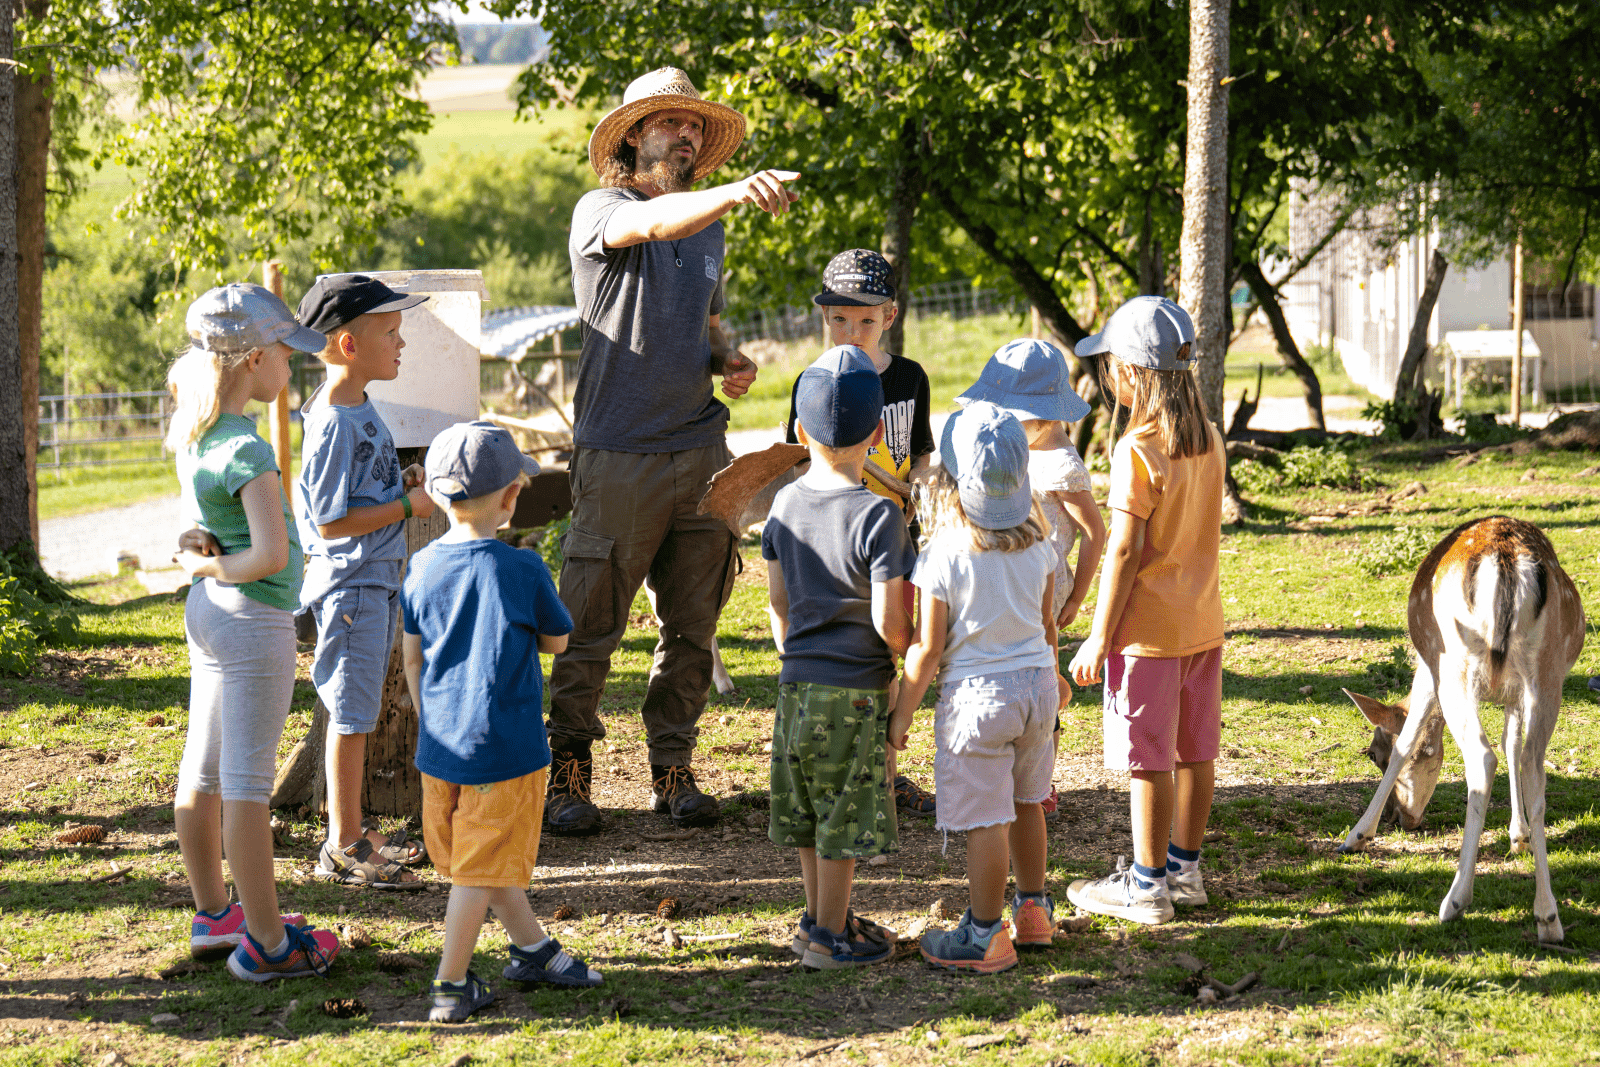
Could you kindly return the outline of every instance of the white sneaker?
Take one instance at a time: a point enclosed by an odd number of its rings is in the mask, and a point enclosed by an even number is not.
[[[1198,867],[1190,873],[1174,873],[1169,869],[1166,875],[1166,885],[1171,902],[1176,905],[1201,906],[1208,904],[1209,898],[1203,885],[1200,871]]]
[[[1070,902],[1086,911],[1120,918],[1149,925],[1157,925],[1171,920],[1175,913],[1165,880],[1159,881],[1149,888],[1142,887],[1125,860],[1119,857],[1119,867],[1115,873],[1097,880],[1079,879],[1070,884],[1067,895]]]

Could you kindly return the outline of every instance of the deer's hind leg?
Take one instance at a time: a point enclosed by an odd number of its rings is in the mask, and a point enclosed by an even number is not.
[[[1440,904],[1439,913],[1442,922],[1457,918],[1472,904],[1476,860],[1498,759],[1481,728],[1475,682],[1470,664],[1460,657],[1441,656],[1439,669],[1438,694],[1441,710],[1463,756],[1468,799],[1458,870],[1448,893]]]
[[[1541,685],[1524,685],[1514,713],[1508,706],[1508,723],[1514,714],[1519,721],[1516,730],[1508,729],[1516,748],[1507,750],[1508,764],[1519,768],[1513,780],[1513,804],[1519,801],[1525,814],[1528,835],[1534,860],[1536,886],[1534,908],[1539,940],[1545,943],[1558,943],[1564,939],[1564,931],[1551,886],[1545,833],[1546,789],[1545,752],[1556,722],[1561,696],[1561,678],[1552,682],[1541,679]]]
[[[1530,836],[1522,789],[1523,765],[1522,753],[1524,748],[1523,724],[1527,716],[1514,702],[1507,703],[1502,742],[1502,748],[1507,763],[1510,816],[1508,834],[1508,856],[1526,853],[1530,847]]]

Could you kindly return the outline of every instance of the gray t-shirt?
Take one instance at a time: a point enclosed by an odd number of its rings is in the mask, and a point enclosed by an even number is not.
[[[908,576],[917,558],[898,506],[860,486],[819,492],[796,481],[778,492],[762,534],[762,557],[778,562],[789,600],[788,626],[779,683],[809,682],[843,688],[877,690],[886,688],[897,672],[894,659],[872,623],[871,584]]]
[[[392,503],[402,495],[402,472],[393,437],[369,399],[354,408],[329,404],[321,396],[325,383],[302,405],[303,439],[301,471],[297,486],[298,528],[308,559],[301,594],[301,605],[309,607],[335,588],[370,584],[399,590],[400,563],[405,557],[404,523],[396,522],[359,536],[324,539],[316,528],[342,519],[352,508]]]
[[[720,220],[679,241],[655,241],[607,251],[602,238],[611,213],[627,202],[648,200],[644,193],[622,189],[600,189],[582,196],[574,211],[569,241],[574,293],[582,320],[583,341],[575,393],[575,442],[578,446],[632,453],[672,452],[702,447],[723,441],[729,411],[713,394],[707,316],[721,313],[725,305],[723,278],[724,229]]]

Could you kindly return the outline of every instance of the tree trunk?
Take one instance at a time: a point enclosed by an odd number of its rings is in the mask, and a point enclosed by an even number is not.
[[[38,407],[42,326],[42,285],[46,239],[46,192],[54,78],[49,59],[43,59],[43,73],[37,82],[27,77],[15,79],[14,105],[16,149],[15,153],[18,305],[17,314],[21,369],[21,388],[30,537],[35,545],[40,542],[37,487]],[[49,12],[49,0],[24,0],[22,7],[27,21],[42,21]]]
[[[905,355],[905,326],[911,310],[911,256],[912,228],[924,189],[920,158],[920,119],[908,117],[903,123],[899,146],[899,155],[892,180],[881,250],[892,270],[892,281],[897,295],[898,315],[884,338],[883,346],[886,351]]]
[[[1281,356],[1303,385],[1308,413],[1316,429],[1326,430],[1322,393],[1318,376],[1299,350],[1283,312],[1278,291],[1271,286],[1258,264],[1252,261],[1241,265],[1241,273],[1268,319]]]
[[[16,193],[16,148],[13,108],[16,79],[11,61],[13,54],[14,11],[9,2],[0,4],[0,63],[0,550],[9,550],[31,542],[29,477],[25,433],[25,398],[23,364],[18,332],[17,210]]]
[[[1228,90],[1230,14],[1229,0],[1190,0],[1190,58],[1187,81],[1188,104],[1181,258],[1180,302],[1195,320],[1198,386],[1209,415],[1220,433],[1224,433],[1224,362],[1231,324],[1227,316],[1228,226]],[[1230,525],[1243,519],[1236,493],[1230,492],[1224,502],[1223,522]]]
[[[1428,349],[1427,336],[1435,305],[1448,269],[1448,262],[1438,249],[1434,249],[1425,278],[1424,288],[1419,300],[1406,349],[1397,373],[1394,394],[1395,400],[1417,403],[1423,394],[1418,381],[1423,360]],[[1521,383],[1513,383],[1514,389]]]

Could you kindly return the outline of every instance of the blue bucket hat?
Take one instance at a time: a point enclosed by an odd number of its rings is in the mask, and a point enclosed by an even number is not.
[[[828,447],[850,447],[868,439],[883,417],[884,396],[881,379],[865,351],[855,345],[841,345],[830,349],[800,375],[796,391],[796,409],[799,422],[811,440]]]
[[[454,424],[438,434],[428,448],[425,466],[425,488],[430,494],[455,502],[470,500],[504,489],[517,479],[518,472],[532,477],[540,472],[539,464],[531,457],[521,453],[509,432],[493,423],[481,420]]]
[[[1100,332],[1078,342],[1074,351],[1080,356],[1109,353],[1128,363],[1161,371],[1190,370],[1195,364],[1194,348],[1195,330],[1191,317],[1182,307],[1165,297],[1141,296],[1131,299],[1115,311]],[[1191,345],[1187,356],[1178,355],[1185,344]]]
[[[1056,346],[1042,340],[1023,338],[1006,343],[990,357],[974,385],[956,398],[957,403],[964,405],[977,401],[988,401],[1008,411],[1019,420],[1038,419],[1073,423],[1089,414],[1090,406],[1071,388],[1066,358]]]
[[[942,463],[957,485],[962,507],[969,521],[982,529],[1000,530],[1018,526],[1028,518],[1033,506],[1028,472],[1028,439],[1019,421],[1009,412],[986,400],[970,402],[964,409],[945,420],[939,449]]]

